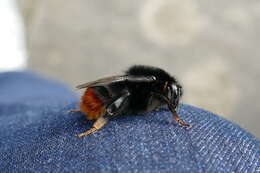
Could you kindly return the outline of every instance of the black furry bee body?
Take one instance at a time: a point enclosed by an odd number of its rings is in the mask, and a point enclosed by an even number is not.
[[[180,98],[182,95],[182,88],[175,78],[162,69],[156,67],[137,65],[129,68],[124,75],[118,76],[113,76],[90,82],[77,86],[78,89],[86,88],[85,92],[82,96],[79,110],[73,110],[70,112],[81,112],[86,113],[86,118],[90,120],[96,120],[92,128],[83,133],[76,135],[79,137],[88,135],[103,127],[109,120],[116,116],[136,114],[144,112],[149,112],[157,109],[164,105],[168,105],[168,107],[172,113],[174,118],[180,126],[191,127],[190,125],[183,122],[176,113],[176,108],[178,107]]]

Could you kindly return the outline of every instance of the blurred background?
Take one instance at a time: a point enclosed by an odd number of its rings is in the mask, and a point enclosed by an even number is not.
[[[258,102],[260,95],[257,89],[260,84],[260,55],[259,51],[260,39],[260,0],[252,0],[248,1],[242,0],[220,0],[216,1],[202,0],[108,0],[75,0],[71,1],[63,0],[1,0],[14,3],[10,9],[18,16],[16,28],[22,28],[17,32],[20,49],[26,48],[15,57],[23,54],[24,59],[29,58],[19,65],[29,69],[63,82],[72,87],[85,82],[109,75],[121,74],[128,67],[135,64],[146,64],[161,67],[177,77],[184,87],[184,97],[182,102],[203,108],[220,115],[239,124],[259,138],[260,134],[259,117],[260,109]],[[12,18],[5,14],[2,22]],[[12,56],[5,56],[5,61],[10,60]],[[24,45],[23,40],[23,27],[25,32]],[[2,70],[4,66],[2,62]]]

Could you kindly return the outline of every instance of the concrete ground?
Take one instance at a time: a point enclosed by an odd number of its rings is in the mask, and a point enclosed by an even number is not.
[[[260,84],[259,58],[260,32],[260,0],[233,0],[227,1],[223,0],[213,1],[203,0],[199,1],[189,0],[148,0],[144,1],[136,0],[77,0],[73,1],[59,0],[17,0],[25,21],[29,59],[29,68],[35,71],[66,83],[72,87],[78,84],[104,76],[119,74],[129,66],[135,64],[146,64],[161,67],[178,77],[185,89],[183,103],[194,105],[211,111],[238,123],[256,136],[260,137],[259,115],[260,111],[258,103],[260,95],[257,89]]]

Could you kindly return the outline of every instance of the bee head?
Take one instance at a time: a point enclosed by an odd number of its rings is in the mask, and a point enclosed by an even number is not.
[[[182,87],[182,86],[176,83],[173,83],[167,86],[167,96],[171,103],[173,104],[174,108],[176,108],[179,104],[180,97],[181,97],[183,92]]]

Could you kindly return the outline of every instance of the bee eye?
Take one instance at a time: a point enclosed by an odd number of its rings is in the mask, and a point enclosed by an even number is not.
[[[175,84],[172,84],[171,86],[174,91],[177,91],[178,88],[177,87]]]
[[[178,89],[176,85],[175,84],[171,84],[173,85],[171,86],[173,91],[174,98],[177,97],[178,93],[177,94]]]
[[[170,87],[168,85],[167,90],[167,97],[170,98],[172,97],[172,92]]]

